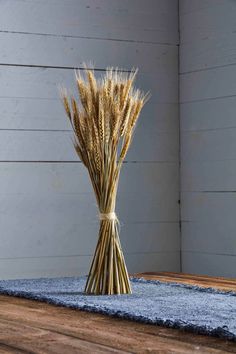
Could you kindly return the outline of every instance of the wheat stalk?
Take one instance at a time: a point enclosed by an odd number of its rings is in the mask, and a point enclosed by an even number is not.
[[[129,73],[108,67],[105,74],[101,80],[96,80],[93,70],[84,67],[85,77],[80,71],[76,71],[76,81],[81,105],[79,105],[73,96],[69,95],[65,89],[61,89],[61,97],[66,113],[74,130],[74,146],[78,155],[88,171],[94,190],[100,213],[100,225],[98,241],[85,289],[88,294],[126,294],[131,293],[131,289],[127,270],[119,238],[119,223],[115,213],[116,197],[120,171],[130,145],[137,120],[140,112],[148,97],[140,91],[133,88],[133,84],[137,73],[134,69]]]

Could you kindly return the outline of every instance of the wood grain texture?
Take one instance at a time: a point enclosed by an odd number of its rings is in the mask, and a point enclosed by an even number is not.
[[[89,353],[93,352],[100,353],[167,353],[200,353],[205,354],[212,353],[216,354],[236,352],[236,345],[232,342],[220,339],[157,326],[137,323],[125,320],[112,318],[107,316],[58,307],[35,301],[22,299],[6,296],[0,296],[0,352],[9,353],[58,353]],[[231,290],[236,290],[236,280],[216,278],[177,273],[160,272],[155,274],[154,273],[136,274],[137,276],[164,281],[171,281],[189,284],[197,284],[203,286],[212,286],[220,289]]]
[[[161,272],[147,272],[134,274],[137,276],[141,276],[147,279],[159,280],[162,281],[179,283],[186,284],[197,285],[203,287],[211,287],[217,289],[228,291],[229,290],[236,291],[236,278],[230,278],[219,276],[211,276],[202,274],[180,273],[163,271]]]

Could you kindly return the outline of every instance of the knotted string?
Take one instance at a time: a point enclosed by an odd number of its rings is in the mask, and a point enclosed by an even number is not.
[[[110,212],[108,213],[99,213],[99,219],[101,220],[114,221],[112,220],[117,221],[118,221],[118,220],[117,216],[115,212]]]
[[[120,223],[118,218],[117,217],[116,213],[113,211],[114,212],[104,213],[99,213],[99,218],[102,222],[102,220],[110,221],[114,221],[118,226],[118,232],[120,232]]]

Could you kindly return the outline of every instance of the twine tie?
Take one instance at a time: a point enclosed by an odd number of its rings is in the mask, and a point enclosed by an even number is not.
[[[99,219],[101,220],[114,221],[118,221],[118,220],[117,216],[115,212],[111,212],[107,213],[100,213],[99,215]]]

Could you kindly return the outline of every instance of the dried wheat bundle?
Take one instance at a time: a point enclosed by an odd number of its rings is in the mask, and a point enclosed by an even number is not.
[[[133,85],[137,70],[133,70],[129,73],[122,72],[117,69],[107,68],[106,72],[100,80],[96,80],[93,70],[85,67],[83,76],[80,71],[76,71],[76,81],[80,99],[79,104],[72,95],[68,95],[64,88],[61,93],[65,110],[74,130],[74,146],[78,155],[88,171],[94,190],[99,210],[100,222],[99,238],[85,288],[86,292],[92,294],[124,294],[131,293],[130,283],[119,238],[118,221],[115,211],[116,197],[120,170],[130,145],[134,129],[140,112],[147,98],[141,91],[134,89]]]

